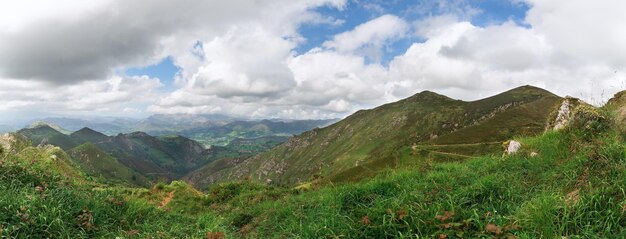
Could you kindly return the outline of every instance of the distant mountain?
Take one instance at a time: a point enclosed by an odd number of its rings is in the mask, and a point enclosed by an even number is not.
[[[469,102],[453,99],[433,92],[425,91],[405,99],[369,110],[361,110],[343,120],[324,128],[311,130],[295,137],[268,152],[243,160],[223,162],[219,160],[189,174],[186,178],[195,185],[202,186],[217,182],[240,179],[249,177],[257,181],[290,184],[309,181],[321,177],[336,181],[355,180],[373,175],[381,169],[399,167],[414,164],[426,164],[434,160],[459,160],[475,154],[484,154],[500,152],[501,142],[519,135],[532,135],[543,132],[549,115],[563,99],[540,88],[524,86],[481,100]]]
[[[84,119],[63,117],[51,117],[38,120],[45,122],[57,125],[71,131],[76,131],[82,128],[87,127],[103,133],[105,134],[112,135],[130,130],[136,123],[137,125],[138,120],[129,118],[88,118]]]
[[[101,177],[111,180],[116,180],[141,185],[146,185],[148,181],[157,179],[172,180],[177,179],[198,168],[218,159],[233,158],[245,158],[260,152],[264,152],[281,143],[286,141],[288,137],[276,136],[263,137],[252,139],[236,139],[232,145],[207,147],[193,140],[183,136],[172,136],[168,135],[156,137],[143,132],[137,132],[109,136],[86,127],[67,135],[56,130],[46,123],[39,123],[33,127],[25,128],[16,132],[30,140],[34,146],[48,144],[58,146],[70,153],[74,160],[89,174],[96,177]]]
[[[241,138],[246,139],[252,139],[271,136],[292,136],[316,128],[326,126],[337,121],[337,119],[332,119],[328,120],[293,120],[289,121],[275,120],[245,121],[241,120],[230,122],[226,124],[195,128],[181,131],[180,134],[201,142],[206,145],[216,145],[225,146],[231,143],[233,140]]]
[[[72,131],[77,131],[83,128],[88,128],[106,135],[113,136],[120,133],[143,132],[153,136],[174,135],[182,135],[200,142],[206,146],[214,145],[225,146],[237,138],[251,139],[269,136],[290,136],[310,130],[317,127],[322,127],[337,121],[336,119],[324,120],[244,120],[217,114],[156,114],[144,119],[116,118],[96,118],[82,119],[51,117],[34,122],[38,124],[47,124],[63,133],[68,134]]]
[[[35,121],[28,126],[28,128],[35,128],[41,126],[48,126],[63,134],[68,135],[72,132],[56,124],[43,121]]]

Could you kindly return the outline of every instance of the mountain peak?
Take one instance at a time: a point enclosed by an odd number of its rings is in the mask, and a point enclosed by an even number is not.
[[[550,95],[554,95],[554,94],[542,88],[530,85],[523,85],[525,86],[521,86],[517,87],[505,92],[503,92],[503,94],[508,93],[528,93],[533,94]]]
[[[436,100],[453,100],[453,99],[449,97],[432,91],[426,90],[423,91],[418,93],[408,98],[408,99],[424,101],[422,100],[429,100],[427,101]]]
[[[68,133],[69,135],[70,131],[66,130],[59,126],[48,122],[42,121],[35,121],[28,126],[28,128],[34,129],[38,129],[42,128],[44,129],[48,128],[59,132],[67,135]]]

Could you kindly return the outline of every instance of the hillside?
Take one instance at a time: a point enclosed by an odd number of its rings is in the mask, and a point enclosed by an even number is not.
[[[89,175],[98,178],[103,178],[105,182],[120,182],[134,185],[149,186],[151,181],[141,174],[121,163],[116,159],[100,149],[95,145],[91,143],[85,143],[68,151],[68,153],[77,165],[81,169]]]
[[[535,135],[544,131],[548,117],[563,99],[545,90],[529,86],[524,86],[481,100],[470,102],[455,100],[429,91],[421,92],[409,98],[368,110],[361,110],[343,120],[327,127],[306,132],[293,138],[270,151],[235,163],[213,162],[217,165],[229,165],[216,172],[215,166],[207,165],[205,171],[199,170],[187,176],[194,185],[206,185],[216,182],[241,179],[249,176],[260,182],[271,182],[281,184],[292,184],[310,181],[315,178],[324,177],[336,181],[354,180],[371,176],[385,168],[392,168],[419,163],[433,157],[428,155],[416,155],[410,152],[410,146],[429,145],[442,145],[446,147],[437,151],[453,150],[445,153],[459,154],[454,145],[469,145],[475,152],[461,157],[492,153],[500,149],[500,143],[515,136],[526,135]],[[487,145],[495,141],[496,147]]]
[[[0,233],[10,238],[47,237],[112,238],[342,238],[621,238],[626,228],[624,213],[626,179],[626,140],[618,112],[625,104],[615,103],[599,109],[585,104],[572,104],[576,99],[566,99],[570,107],[565,111],[562,103],[555,120],[564,123],[557,131],[549,123],[546,131],[535,136],[517,136],[512,138],[521,144],[515,153],[478,156],[450,162],[434,162],[431,166],[415,164],[399,169],[386,169],[372,178],[350,183],[336,184],[322,180],[293,187],[282,187],[262,184],[247,180],[213,185],[206,195],[182,182],[158,184],[151,188],[133,188],[101,184],[84,176],[61,149],[48,145],[34,148],[19,135],[0,136]],[[416,147],[444,147],[436,144],[421,144]],[[556,110],[549,115],[556,116]]]

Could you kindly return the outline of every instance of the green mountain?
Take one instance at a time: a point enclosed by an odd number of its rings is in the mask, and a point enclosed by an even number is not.
[[[190,172],[217,159],[250,156],[255,152],[269,148],[273,140],[259,141],[258,145],[246,145],[242,143],[240,149],[216,146],[208,149],[200,143],[182,136],[166,136],[154,137],[142,132],[136,132],[128,134],[119,134],[115,136],[108,136],[86,127],[67,135],[61,133],[46,124],[41,124],[32,128],[23,129],[18,132],[36,145],[44,145],[48,144],[58,146],[71,153],[77,163],[90,175],[111,180],[118,180],[134,184],[145,185],[151,180],[161,179],[166,180],[172,180],[177,179]]]
[[[430,163],[434,160],[448,160],[461,159],[476,155],[500,152],[501,142],[516,136],[527,135],[535,135],[544,131],[548,117],[563,99],[543,89],[529,86],[524,86],[481,100],[469,102],[453,99],[428,91],[422,92],[403,100],[385,105],[369,110],[361,110],[343,120],[327,127],[306,132],[293,138],[270,151],[235,163],[214,162],[213,164],[227,166],[215,172],[215,165],[207,165],[205,170],[198,170],[188,176],[192,184],[205,186],[210,183],[240,179],[250,177],[256,181],[283,184],[293,184],[311,181],[321,177],[337,182],[370,177],[385,168],[397,168],[417,164]]]
[[[335,119],[327,120],[269,120],[239,119],[217,114],[156,114],[143,119],[104,117],[79,119],[62,117],[47,117],[32,124],[47,124],[65,134],[72,133],[62,128],[78,131],[85,127],[107,135],[116,135],[120,133],[143,132],[153,136],[176,135],[181,135],[199,142],[207,146],[225,146],[234,140],[241,138],[250,139],[273,136],[290,136],[310,130],[317,127],[322,127],[336,121]],[[0,126],[0,133],[3,127]]]
[[[22,135],[29,139],[34,145],[45,144],[49,144],[54,145],[60,147],[65,150],[68,150],[74,147],[78,146],[78,144],[72,140],[69,136],[58,131],[53,128],[47,124],[37,124],[32,127],[19,130],[17,133]]]
[[[87,127],[83,128],[70,134],[70,137],[75,141],[82,144],[83,143],[89,142],[94,143],[100,143],[100,142],[108,140],[109,138],[108,136],[104,134],[91,129]]]
[[[92,143],[85,143],[68,151],[68,153],[79,168],[88,174],[94,177],[100,177],[104,178],[106,182],[121,182],[136,185],[149,186],[151,181],[138,172],[121,163],[115,158],[103,151]]]
[[[289,121],[279,120],[270,120],[250,121],[238,120],[217,125],[211,125],[204,127],[196,127],[180,131],[180,134],[207,145],[212,145],[225,146],[238,139],[253,139],[276,136],[289,137],[318,127],[322,127],[336,121],[334,118],[330,120],[293,120]]]

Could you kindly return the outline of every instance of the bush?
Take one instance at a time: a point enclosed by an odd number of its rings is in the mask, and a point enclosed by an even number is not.
[[[611,126],[611,122],[606,115],[606,113],[599,110],[591,106],[586,105],[582,105],[577,107],[570,123],[570,127],[578,132],[583,138],[588,140],[592,138],[597,135],[607,131]]]

